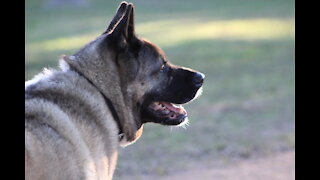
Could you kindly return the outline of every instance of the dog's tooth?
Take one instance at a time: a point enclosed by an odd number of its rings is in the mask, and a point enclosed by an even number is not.
[[[155,110],[156,111],[162,108],[160,107],[162,106],[159,106],[158,102],[155,102],[151,104],[151,108]]]
[[[154,107],[159,109],[161,106],[159,102],[155,102],[154,104],[153,102]]]
[[[156,111],[162,108],[158,106],[155,106],[154,108]]]

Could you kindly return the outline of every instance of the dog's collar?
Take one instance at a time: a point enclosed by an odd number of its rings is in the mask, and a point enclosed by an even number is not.
[[[120,120],[118,115],[110,99],[106,97],[103,93],[98,90],[102,95],[104,99],[110,110],[113,117],[116,121],[119,131],[119,140],[121,140],[123,138],[124,134],[122,128],[120,124]],[[93,83],[89,81],[91,84]]]
[[[106,103],[110,110],[112,115],[116,122],[119,130],[119,135],[118,133],[119,139],[120,142],[123,139],[124,135],[123,131],[121,126],[119,117],[110,99],[107,97],[97,88],[98,92],[102,95]],[[72,70],[76,72],[87,80],[92,86],[96,87],[92,81],[85,76],[79,71],[75,68],[74,68],[69,65]]]

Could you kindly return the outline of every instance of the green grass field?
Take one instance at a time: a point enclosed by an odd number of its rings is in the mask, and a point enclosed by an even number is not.
[[[193,161],[222,159],[228,161],[234,158],[247,158],[268,154],[278,151],[291,150],[295,148],[295,45],[294,0],[288,0],[229,0],[225,1],[213,0],[192,1],[188,0],[181,1],[177,0],[150,0],[146,1],[132,0],[136,7],[136,32],[142,37],[146,38],[162,47],[171,61],[176,64],[192,68],[203,72],[206,76],[203,94],[200,98],[185,106],[188,111],[190,122],[188,129],[164,127],[152,124],[146,124],[142,138],[133,145],[121,150],[116,175],[119,180],[123,174],[135,176],[142,173],[162,175],[191,166]],[[115,12],[118,5],[121,1],[97,1],[91,0],[89,6],[78,8],[69,6],[62,8],[44,8],[35,0],[26,3],[25,31],[26,39],[25,59],[26,80],[31,78],[45,67],[57,67],[59,56],[63,54],[70,55],[104,31]]]

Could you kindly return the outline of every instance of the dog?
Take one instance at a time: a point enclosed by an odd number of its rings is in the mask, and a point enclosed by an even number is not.
[[[136,35],[134,27],[134,5],[125,1],[120,4],[116,13],[106,30],[98,37],[71,56],[62,56],[59,61],[60,69],[45,69],[39,74],[25,83],[25,175],[27,180],[52,179],[67,180],[112,179],[116,165],[118,148],[134,143],[141,135],[144,123],[154,123],[179,126],[188,123],[187,112],[181,105],[194,100],[201,92],[204,79],[204,74],[191,69],[174,65],[170,63],[162,50],[152,43]]]

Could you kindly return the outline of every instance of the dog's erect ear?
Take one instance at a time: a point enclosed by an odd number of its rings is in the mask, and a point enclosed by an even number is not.
[[[124,14],[116,24],[115,22],[114,28],[110,31],[110,35],[109,35],[113,40],[117,42],[117,44],[123,47],[125,45],[129,45],[134,42],[135,42],[136,38],[134,28],[134,14],[133,10],[134,8],[132,3],[129,3],[126,8],[126,10]]]
[[[134,21],[134,7],[132,3],[130,3],[132,8],[131,7],[131,12],[129,16],[128,32],[128,38],[129,38],[131,39],[137,37],[135,36]]]
[[[113,30],[115,26],[123,16],[126,11],[128,3],[124,1],[122,2],[121,3],[118,8],[116,14],[110,23],[107,29],[103,34],[108,33]]]

